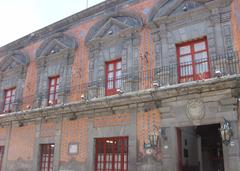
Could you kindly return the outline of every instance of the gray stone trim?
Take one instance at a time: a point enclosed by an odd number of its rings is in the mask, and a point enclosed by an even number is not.
[[[56,124],[55,141],[54,157],[53,164],[53,171],[59,171],[59,167],[60,165],[59,160],[60,162],[61,148],[61,140],[62,124],[62,117],[61,115],[57,117],[56,120],[57,123]]]
[[[74,38],[62,33],[56,33],[56,34],[45,40],[37,50],[36,52],[36,56],[37,58],[50,55],[51,54],[57,53],[63,49],[75,49],[77,47],[77,43],[75,39]]]
[[[103,19],[102,19],[95,24],[89,31],[86,37],[85,41],[87,44],[92,42],[94,40],[101,39],[102,37],[110,27],[116,25],[123,29],[119,32],[127,32],[125,31],[131,28],[134,30],[143,26],[143,21],[141,17],[135,13],[131,12],[127,12],[125,11],[123,12],[119,11],[117,12],[108,14],[107,16],[103,16]],[[113,35],[115,34],[113,29]]]
[[[40,142],[41,126],[41,119],[37,119],[39,120],[36,120],[35,124],[36,124],[35,141],[33,153],[33,169],[37,171],[39,171],[39,166],[40,168],[39,164],[40,152]]]
[[[38,118],[47,118],[49,119],[58,117],[61,114],[68,117],[70,114],[75,113],[79,116],[89,116],[97,114],[100,115],[112,112],[112,108],[117,110],[121,105],[121,110],[123,109],[127,110],[136,108],[136,103],[138,108],[143,104],[147,102],[161,101],[161,105],[164,100],[168,101],[172,99],[173,100],[178,97],[185,97],[182,95],[191,95],[198,94],[199,92],[211,95],[209,92],[212,92],[212,95],[218,91],[223,90],[231,91],[230,95],[234,98],[240,94],[237,85],[239,85],[240,80],[240,76],[235,75],[231,76],[219,78],[214,78],[203,81],[196,81],[185,83],[168,86],[164,86],[156,89],[149,89],[136,92],[132,92],[124,94],[120,96],[109,96],[95,99],[91,99],[87,104],[85,101],[72,102],[65,104],[59,104],[54,106],[50,106],[43,108],[39,108],[11,113],[0,118],[0,124],[5,125],[12,121],[17,121],[22,120],[31,121]],[[232,105],[222,108],[223,112],[222,114],[229,109],[231,111],[235,108],[227,108]],[[177,99],[182,100],[181,98]]]
[[[67,100],[69,93],[69,87],[71,86],[72,68],[72,64],[74,60],[74,54],[75,56],[74,49],[65,48],[67,49],[61,49],[58,53],[54,53],[47,56],[43,56],[39,58],[38,57],[36,62],[38,67],[37,82],[37,92],[36,92],[38,99],[35,100],[37,101],[35,105],[36,106],[45,106],[47,105],[48,95],[49,77],[55,76],[59,75],[60,77],[60,93],[59,97],[60,103],[65,103]]]

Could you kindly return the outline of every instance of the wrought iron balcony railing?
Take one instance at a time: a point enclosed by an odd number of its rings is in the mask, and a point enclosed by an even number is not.
[[[240,74],[240,62],[237,53],[230,53],[228,54],[219,56],[211,57],[207,60],[205,59],[198,61],[194,61],[182,63],[180,65],[176,64],[155,68],[151,70],[143,71],[140,70],[125,74],[118,78],[116,83],[115,81],[115,89],[111,95],[112,95],[142,90],[160,86],[166,86],[170,85],[179,84],[185,82],[207,79],[232,75]],[[58,105],[56,104],[66,103],[83,100],[90,100],[94,98],[99,98],[103,97],[107,95],[106,84],[105,78],[98,79],[100,80],[85,83],[70,87],[60,86],[60,90],[58,92],[58,99],[51,105]],[[48,98],[48,92],[42,92],[36,95],[32,95],[25,97],[15,99],[11,106],[13,107],[8,111],[3,111],[4,101],[0,102],[0,113],[7,113],[17,111],[25,110],[34,108],[45,107],[49,105]],[[193,66],[192,68],[188,66]]]

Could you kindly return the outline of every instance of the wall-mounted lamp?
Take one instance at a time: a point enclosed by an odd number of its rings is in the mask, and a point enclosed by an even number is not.
[[[121,95],[125,92],[121,89],[119,88],[115,91],[117,91],[118,95]]]
[[[89,101],[87,97],[86,98],[84,94],[82,94],[81,97],[82,100],[86,102],[88,102]]]
[[[23,122],[19,121],[18,124],[19,127],[23,127],[24,126]]]
[[[222,76],[222,72],[219,70],[215,70],[215,77],[221,78],[220,77]]]
[[[153,131],[153,132],[148,135],[148,140],[147,144],[145,141],[144,144],[144,149],[146,150],[150,149],[154,149],[161,148],[161,139],[166,141],[167,139],[166,132],[165,128],[159,128],[155,126],[154,130]]]
[[[156,88],[160,87],[160,85],[158,81],[153,81],[152,85],[155,89]]]
[[[77,119],[77,115],[75,113],[73,114],[69,117],[69,120],[72,120],[70,121],[75,120]]]
[[[224,117],[224,122],[222,124],[220,130],[219,128],[221,135],[222,141],[225,145],[229,145],[231,142],[231,138],[233,135],[233,131],[229,121],[227,121]]]

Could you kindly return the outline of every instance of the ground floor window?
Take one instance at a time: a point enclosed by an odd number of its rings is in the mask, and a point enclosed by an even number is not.
[[[95,157],[95,171],[127,171],[128,169],[128,137],[112,137],[110,138],[99,138],[95,139],[96,144],[95,145],[96,156]]]
[[[3,169],[1,169],[2,167],[3,160],[4,150],[4,146],[0,146],[0,171]]]
[[[54,149],[55,145],[53,144],[41,144],[40,147],[40,171],[53,171],[53,163],[54,153]]]

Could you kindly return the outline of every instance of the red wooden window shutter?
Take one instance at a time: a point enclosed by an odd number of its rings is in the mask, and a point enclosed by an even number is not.
[[[5,94],[3,108],[3,112],[9,112],[13,111],[13,106],[14,108],[13,104],[14,106],[15,98],[16,88],[13,88],[5,90]]]
[[[111,61],[106,63],[106,93],[105,91],[106,96],[113,95],[117,93],[117,91],[116,90],[122,86],[122,64],[121,59],[119,59],[117,60]]]
[[[196,80],[206,79],[210,77],[210,71],[209,60],[208,49],[207,38],[205,37],[203,38],[179,44],[176,45],[177,49],[178,69],[178,74],[179,82],[185,82],[189,81]]]
[[[59,76],[54,76],[56,77],[51,77],[49,78],[49,82],[48,97],[48,105],[53,105],[58,103],[59,93]]]

